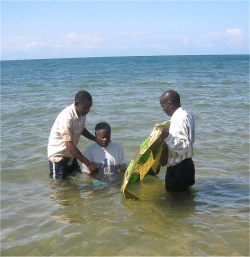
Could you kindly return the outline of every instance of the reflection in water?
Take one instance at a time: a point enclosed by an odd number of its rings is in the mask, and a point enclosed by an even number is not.
[[[226,255],[230,246],[234,255],[239,255],[240,251],[246,252],[246,246],[242,245],[241,240],[235,242],[235,237],[238,232],[234,232],[234,239],[228,238],[226,243],[223,236],[232,232],[231,228],[236,222],[240,233],[246,234],[246,230],[243,226],[246,222],[226,203],[227,195],[223,197],[219,194],[223,187],[228,188],[229,184],[239,190],[239,195],[235,195],[233,201],[242,194],[239,187],[232,183],[224,182],[214,179],[212,183],[207,180],[201,181],[193,188],[189,192],[173,193],[166,192],[164,186],[164,178],[148,176],[143,181],[128,186],[129,192],[139,197],[141,201],[132,201],[125,198],[120,191],[120,187],[115,187],[110,185],[102,186],[92,182],[89,178],[67,181],[62,187],[51,190],[51,199],[59,208],[52,213],[53,218],[62,223],[82,225],[82,234],[92,234],[92,238],[99,241],[98,252],[101,253],[108,239],[107,251],[115,252],[113,245],[119,249],[119,255],[128,255],[138,253],[144,249],[146,243],[147,255],[163,255],[168,248],[168,255],[201,255],[204,251],[209,253],[218,252],[222,255]],[[233,224],[222,230],[218,224]],[[217,197],[219,198],[217,203],[211,201]],[[218,249],[212,250],[210,245],[214,245]],[[119,245],[125,245],[123,251]],[[92,252],[96,254],[96,245]]]
[[[194,197],[195,199],[196,192],[194,188],[190,187],[190,190],[186,192],[166,192],[165,189],[164,184],[164,180],[160,178],[157,176],[148,176],[141,181],[135,184],[128,185],[127,189],[128,189],[129,193],[133,194],[134,195],[143,201],[153,201],[156,203],[159,201],[165,202],[168,204],[177,204],[181,202],[186,201],[188,205],[192,204]]]
[[[164,186],[164,180],[158,177],[147,176],[143,181],[128,186],[130,192],[139,197],[141,201],[132,201],[125,198],[120,191],[120,186],[106,185],[95,183],[89,178],[84,178],[66,181],[62,186],[51,190],[50,197],[52,201],[58,208],[52,214],[53,218],[61,223],[82,225],[82,231],[83,235],[92,233],[92,238],[98,238],[99,244],[99,251],[103,250],[103,246],[109,237],[109,246],[116,245],[120,250],[120,255],[127,255],[141,251],[145,248],[145,242],[147,245],[147,253],[154,255],[164,254],[164,249],[171,249],[169,255],[202,255],[203,249],[207,252],[213,252],[210,248],[212,244],[220,248],[215,251],[220,252],[222,256],[229,251],[227,247],[229,242],[239,251],[232,251],[235,256],[239,254],[241,245],[228,238],[228,243],[223,240],[225,234],[230,233],[230,226],[226,229],[221,230],[217,223],[224,224],[225,220],[229,224],[236,221],[240,224],[242,224],[241,216],[235,216],[236,212],[227,204],[223,207],[222,200],[225,199],[221,195],[219,203],[210,203],[209,199],[215,199],[215,195],[218,194],[217,187],[226,187],[226,185],[221,185],[221,181],[213,181],[213,186],[207,182],[201,182],[188,192],[174,193],[176,194],[166,192]],[[126,246],[123,251],[117,246],[125,243],[126,241]],[[155,242],[164,248],[154,249]],[[237,229],[243,233],[245,233],[244,227]],[[185,246],[181,250],[179,246]],[[112,234],[117,236],[111,237]],[[223,192],[220,188],[219,192]]]
[[[83,224],[89,223],[94,221],[94,219],[99,219],[107,205],[109,201],[113,199],[116,195],[120,196],[120,185],[100,182],[89,177],[84,175],[81,179],[73,179],[64,181],[60,187],[56,188],[52,188],[50,192],[50,197],[53,203],[57,205],[58,209],[51,215],[58,221],[70,224],[72,223]]]
[[[148,176],[142,181],[129,186],[130,193],[138,197],[142,201],[132,201],[125,198],[120,191],[120,185],[105,184],[94,181],[88,177],[78,180],[77,179],[64,182],[61,187],[52,189],[50,195],[51,201],[59,207],[52,215],[58,221],[65,223],[89,224],[93,222],[103,223],[104,222],[118,222],[122,219],[132,217],[136,225],[144,217],[157,220],[159,215],[166,216],[169,221],[174,213],[173,219],[179,218],[183,219],[193,215],[196,205],[194,192],[184,192],[176,194],[171,194],[165,191],[163,181],[157,177]],[[141,228],[142,230],[147,228]]]
[[[121,202],[124,209],[129,215],[129,222],[127,228],[123,227],[122,235],[129,235],[136,241],[138,237],[141,238],[140,243],[136,246],[140,249],[143,249],[143,239],[147,244],[147,249],[151,248],[150,255],[159,255],[159,253],[169,255],[180,255],[180,244],[188,245],[187,231],[193,231],[195,222],[194,218],[196,210],[196,194],[194,190],[191,192],[183,192],[176,194],[171,194],[165,191],[164,180],[157,177],[149,176],[137,184],[129,185],[130,192],[141,198],[141,201],[129,201],[123,197]],[[192,255],[192,249],[183,249],[183,255]],[[162,251],[155,248],[154,243],[162,247]],[[132,245],[131,252],[135,250]],[[128,253],[130,249],[126,249],[126,253]],[[149,237],[153,241],[148,241]],[[123,223],[119,226],[122,227]]]
[[[148,214],[148,210],[145,208],[150,208],[159,211],[164,217],[169,219],[173,213],[175,217],[179,217],[186,218],[194,214],[197,202],[195,201],[196,193],[194,189],[192,188],[187,192],[170,193],[165,191],[164,180],[163,180],[156,176],[156,177],[149,176],[137,184],[132,185],[128,187],[129,191],[140,198],[141,206],[145,206],[144,212]],[[130,201],[122,199],[122,203],[126,208],[130,208],[130,211],[137,211],[137,209],[131,208]]]

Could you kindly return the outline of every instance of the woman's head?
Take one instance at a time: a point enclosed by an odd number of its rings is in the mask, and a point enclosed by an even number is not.
[[[99,122],[95,127],[95,132],[97,143],[102,147],[107,147],[111,139],[111,129],[108,123],[104,122]]]

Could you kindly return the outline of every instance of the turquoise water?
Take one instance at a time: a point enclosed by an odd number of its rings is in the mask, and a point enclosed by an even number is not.
[[[173,255],[186,256],[249,256],[249,55],[233,55],[231,56],[172,56],[93,58],[10,61],[1,61],[1,256],[63,256],[124,255],[169,256]],[[164,191],[164,167],[157,177],[147,177],[141,182],[130,186],[130,191],[140,197],[142,201],[127,201],[121,194],[118,187],[100,187],[93,185],[92,181],[84,175],[65,184],[60,189],[53,189],[51,181],[48,177],[48,163],[46,149],[51,126],[61,110],[73,102],[75,93],[81,90],[88,90],[93,96],[93,106],[87,117],[87,127],[92,133],[96,122],[106,121],[112,126],[112,140],[122,146],[129,162],[137,148],[151,131],[154,124],[170,119],[162,112],[159,102],[159,97],[166,89],[174,89],[180,93],[183,108],[192,113],[196,121],[196,136],[194,161],[196,168],[196,183],[192,188],[192,193],[173,196]],[[83,137],[78,145],[81,151],[92,143]]]

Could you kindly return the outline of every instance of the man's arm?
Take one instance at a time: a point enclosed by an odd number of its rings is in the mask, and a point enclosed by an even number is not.
[[[97,174],[99,172],[95,164],[89,161],[79,150],[73,143],[72,141],[66,141],[65,143],[67,148],[71,154],[81,162],[85,164],[90,172],[92,173],[90,174]]]
[[[164,140],[165,142],[168,146],[169,150],[171,150],[179,154],[184,154],[189,151],[189,150],[192,145],[192,136],[190,131],[194,129],[192,129],[193,122],[187,117],[180,120],[177,122],[175,122],[174,129],[174,134],[169,133],[169,135]]]
[[[85,128],[84,128],[82,132],[82,136],[87,137],[85,138],[89,139],[93,141],[96,141],[96,137]]]
[[[172,123],[169,122],[165,125],[167,126],[161,127],[160,128],[160,129],[162,132],[161,136],[160,136],[163,142],[169,135],[170,124]]]

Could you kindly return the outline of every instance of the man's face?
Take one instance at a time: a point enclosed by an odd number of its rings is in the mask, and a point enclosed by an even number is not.
[[[166,100],[160,100],[160,104],[162,108],[163,111],[169,116],[173,115],[172,114],[172,110],[171,106],[172,108],[172,103]]]
[[[77,112],[78,113],[82,115],[82,116],[86,116],[90,110],[90,109],[92,106],[92,101],[87,101],[87,100],[82,103],[75,102],[75,108]]]
[[[111,136],[110,133],[105,130],[102,130],[98,131],[98,134],[96,134],[96,139],[98,144],[102,147],[107,147],[110,141]]]

